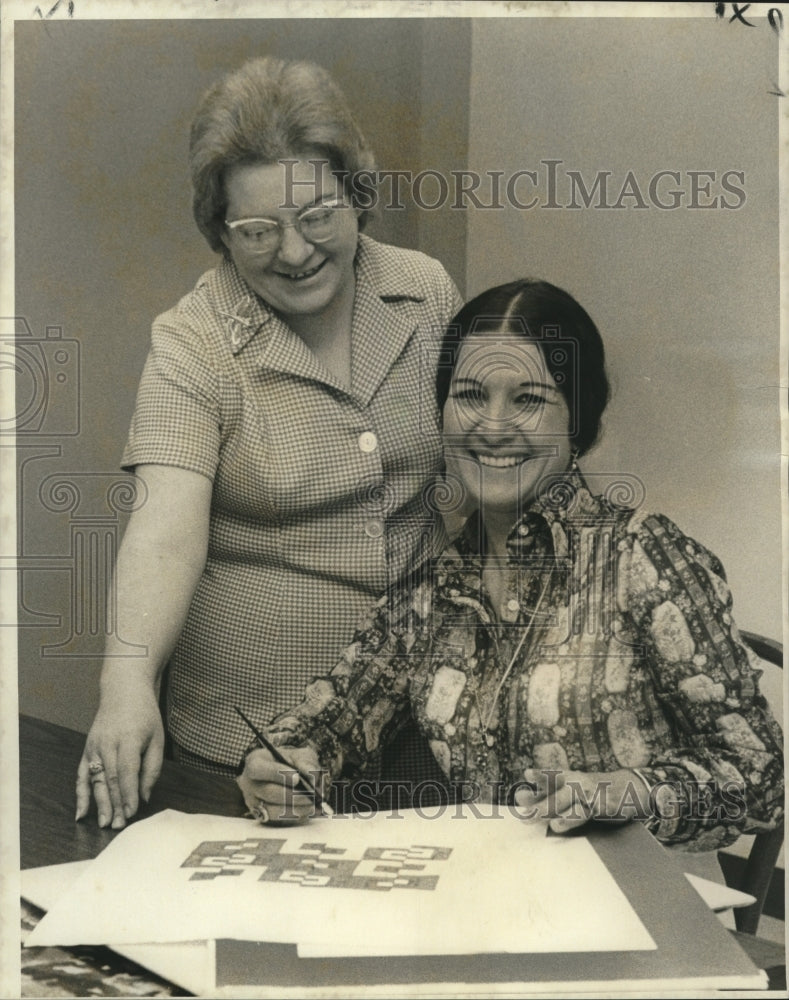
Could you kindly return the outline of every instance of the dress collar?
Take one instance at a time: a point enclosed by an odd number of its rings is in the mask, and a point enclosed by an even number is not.
[[[413,271],[397,266],[391,255],[393,250],[360,233],[354,263],[356,274],[353,335],[354,368],[353,373],[354,393],[365,406],[369,402],[417,327],[420,319],[419,309],[414,307],[426,299],[425,289]],[[206,276],[200,284],[209,283],[230,349],[235,356],[254,341],[258,354],[256,359],[261,366],[328,383],[345,392],[347,388],[338,384],[301,340],[265,301],[253,291],[240,275],[232,260],[225,258],[213,274]]]
[[[393,266],[389,254],[393,248],[380,243],[365,235],[360,233],[354,264],[358,281],[362,281],[370,287],[381,300],[388,301],[406,300],[423,303],[426,297],[424,288],[407,269],[399,266]]]

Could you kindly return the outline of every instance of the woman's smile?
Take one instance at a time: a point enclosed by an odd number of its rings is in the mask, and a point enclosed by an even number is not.
[[[475,451],[472,449],[471,454],[475,456],[478,462],[483,465],[494,468],[511,468],[524,463],[536,457],[534,454],[520,452],[516,453],[500,453],[488,451]]]
[[[277,269],[274,269],[274,273],[286,280],[292,282],[304,282],[316,276],[323,268],[327,261],[326,257],[316,265],[310,268],[293,273]]]

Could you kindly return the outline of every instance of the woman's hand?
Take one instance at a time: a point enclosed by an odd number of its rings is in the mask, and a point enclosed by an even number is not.
[[[303,822],[317,812],[314,798],[300,786],[299,773],[275,761],[267,749],[256,749],[247,754],[244,770],[237,780],[250,813],[262,822],[278,825],[291,825]],[[281,747],[280,751],[298,770],[306,774],[322,795],[329,776],[322,770],[315,751],[311,748]]]
[[[77,820],[88,812],[92,793],[97,803],[100,825],[120,829],[137,810],[139,795],[146,801],[161,770],[164,736],[155,686],[178,638],[206,560],[212,481],[197,473],[168,466],[142,465],[136,468],[140,500],[127,525],[111,585],[117,602],[116,627],[107,640],[106,657],[102,668],[100,704],[77,772]],[[129,646],[137,646],[138,654],[130,657]]]
[[[139,681],[133,686],[127,685],[110,699],[104,697],[89,732],[77,773],[76,794],[76,821],[87,815],[92,795],[96,802],[99,827],[105,827],[111,823],[113,829],[120,829],[137,810],[140,796],[146,802],[161,770],[164,744],[164,732],[158,702],[151,686]]]
[[[632,770],[624,769],[612,772],[584,772],[543,769],[528,769],[523,772],[523,784],[515,793],[515,803],[522,818],[526,820],[548,820],[550,829],[556,833],[563,833],[581,826],[593,819],[619,823],[650,816],[650,794],[645,782]]]

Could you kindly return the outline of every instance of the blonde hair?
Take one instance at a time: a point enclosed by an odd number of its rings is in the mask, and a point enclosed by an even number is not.
[[[355,177],[361,172],[372,174],[376,166],[373,154],[353,118],[340,89],[324,69],[313,63],[264,57],[250,60],[215,83],[204,95],[192,122],[189,157],[193,190],[193,214],[198,227],[214,251],[225,251],[222,239],[226,206],[224,175],[228,168],[237,164],[270,164],[288,158],[324,158],[341,181],[348,197],[353,202]],[[361,206],[359,221],[360,229],[366,222],[369,210]]]

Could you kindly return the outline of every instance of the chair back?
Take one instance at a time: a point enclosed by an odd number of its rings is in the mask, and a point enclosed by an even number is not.
[[[780,825],[773,831],[756,834],[746,860],[723,854],[718,854],[727,882],[733,887],[755,897],[755,902],[747,907],[735,909],[735,923],[738,931],[755,935],[771,888],[777,860],[784,840],[784,823],[782,819]],[[783,668],[783,644],[756,633],[741,631],[741,637],[760,659]],[[780,897],[783,906],[783,891],[781,886]]]

